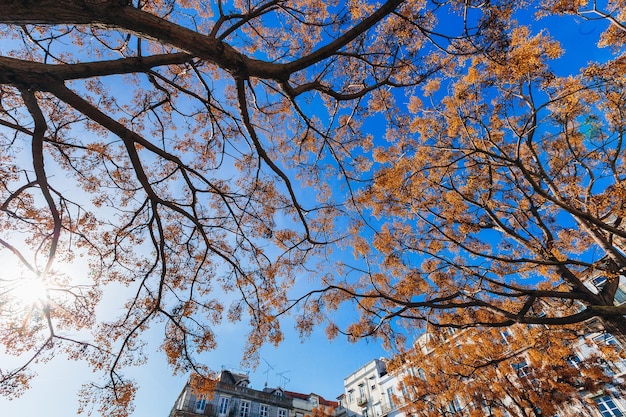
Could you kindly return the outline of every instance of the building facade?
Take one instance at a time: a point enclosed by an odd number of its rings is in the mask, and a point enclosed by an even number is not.
[[[339,402],[336,417],[405,417],[405,405],[415,402],[411,390],[406,388],[403,382],[407,376],[424,379],[423,372],[418,363],[408,364],[401,369],[390,372],[384,359],[376,359],[367,363],[344,379],[344,393],[338,397]],[[626,417],[626,393],[617,386],[618,382],[626,380],[626,360],[614,357],[606,360],[606,372],[612,376],[616,386],[609,384],[603,390],[587,391],[581,385],[576,396],[571,398],[560,407],[558,414],[545,417],[572,417],[576,416],[597,417]],[[591,320],[587,325],[587,332],[572,346],[567,359],[573,365],[602,352],[604,347],[611,346],[622,349],[617,340],[603,329],[602,325]],[[487,407],[480,411],[481,407],[471,403],[461,388],[456,398],[439,411],[439,415],[443,417],[495,416],[508,417],[516,417],[523,414],[510,414],[504,407],[497,410]],[[508,377],[514,383],[524,384],[533,370],[524,365],[524,353],[512,359]],[[424,334],[417,339],[414,348],[423,349],[428,353],[429,334]],[[515,327],[501,331],[503,338],[514,336]],[[458,335],[451,331],[449,340],[453,342]],[[511,398],[503,398],[504,404],[515,400]],[[432,396],[438,396],[437,392],[432,392]]]
[[[210,393],[202,394],[194,393],[189,384],[183,389],[170,413],[170,417],[195,417],[199,416],[222,417],[311,417],[314,409],[319,409],[328,412],[337,408],[337,402],[327,400],[316,394],[303,394],[284,390],[280,388],[266,388],[259,390],[249,387],[249,375],[226,370],[222,370],[218,376],[216,386]]]
[[[340,403],[345,411],[346,417],[378,417],[385,416],[394,417],[399,411],[397,402],[393,399],[397,397],[398,377],[388,374],[386,367],[386,360],[382,358],[372,360],[360,368],[344,379],[344,393],[341,397]]]
[[[220,373],[213,391],[204,395],[194,394],[189,385],[184,388],[170,413],[170,417],[195,417],[199,416],[226,417],[405,417],[405,406],[415,399],[404,384],[406,375],[423,379],[423,371],[418,364],[408,362],[403,368],[389,372],[387,359],[382,358],[369,361],[344,379],[344,392],[333,402],[313,393],[306,394],[266,387],[262,390],[250,388],[248,375],[225,370]],[[618,388],[610,385],[600,391],[590,392],[581,387],[577,395],[559,409],[558,417],[586,416],[593,417],[626,417],[626,395]],[[589,357],[600,353],[608,346],[623,350],[618,340],[604,330],[601,323],[592,320],[587,323],[587,332],[571,348],[568,361],[575,366]],[[477,406],[468,401],[461,390],[453,402],[443,410],[441,416],[468,417],[477,415],[511,417],[516,417],[501,408],[497,413],[485,406],[484,413],[476,414]],[[626,379],[626,355],[611,356],[606,362],[607,370],[611,372],[616,383]],[[510,366],[511,379],[519,378],[521,384],[532,371],[530,367]],[[414,349],[428,350],[429,334],[424,334],[415,341]],[[502,338],[513,337],[514,327],[501,330]],[[460,335],[450,331],[449,341],[454,341]],[[516,365],[524,363],[524,354],[514,361]]]

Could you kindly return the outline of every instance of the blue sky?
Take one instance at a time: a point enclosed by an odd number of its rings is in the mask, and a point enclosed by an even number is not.
[[[374,358],[388,355],[377,341],[362,341],[353,345],[341,337],[333,341],[328,341],[321,327],[306,339],[301,341],[290,318],[284,322],[285,340],[279,347],[265,346],[261,352],[261,360],[257,370],[251,370],[251,388],[262,389],[267,380],[269,386],[277,386],[285,381],[279,374],[289,379],[284,388],[291,391],[306,393],[314,392],[329,400],[335,400],[343,391],[343,378]],[[21,396],[11,400],[0,395],[0,417],[7,416],[31,417],[40,416],[44,413],[48,417],[62,417],[75,415],[78,409],[78,392],[83,384],[102,381],[103,374],[93,372],[86,363],[70,360],[62,355],[56,355],[49,363],[35,365],[30,368],[38,374],[31,381],[31,388]],[[133,416],[167,416],[189,375],[179,375],[173,376],[164,354],[157,349],[162,342],[163,328],[155,324],[146,334],[148,361],[145,365],[124,369],[124,374],[135,380],[139,386]],[[203,363],[215,370],[223,368],[242,370],[241,362],[248,327],[245,317],[239,324],[226,323],[215,329],[218,339],[218,347],[215,351],[204,354],[201,358]],[[99,320],[115,318],[123,312],[122,304],[131,295],[122,288],[111,285],[104,289],[106,299],[101,303]],[[24,363],[5,354],[4,349],[0,349],[0,369],[7,370]],[[73,265],[67,272],[73,277],[84,277],[89,275],[87,267]],[[0,252],[0,273],[4,279],[10,269],[6,270],[9,262]],[[64,191],[75,188],[72,182],[63,183]],[[10,44],[2,44],[1,52],[10,49]],[[127,97],[130,92],[122,90],[119,97]],[[92,415],[99,416],[96,404]],[[268,362],[274,369],[268,372]]]
[[[268,386],[278,386],[283,380],[279,373],[290,379],[283,387],[288,390],[305,393],[314,392],[332,401],[343,392],[343,378],[370,360],[387,354],[378,343],[363,341],[357,344],[351,344],[341,339],[329,342],[321,329],[302,343],[295,332],[288,330],[285,342],[277,348],[269,346],[262,349],[261,355],[263,359],[256,371],[251,372],[251,388],[262,389],[267,378]],[[3,416],[35,417],[44,414],[48,417],[63,417],[77,414],[78,403],[76,395],[82,384],[100,378],[83,363],[58,357],[49,363],[35,368],[40,374],[33,380],[32,388],[21,397],[12,401],[0,396],[0,409]],[[172,376],[168,368],[163,354],[151,346],[148,364],[128,370],[140,386],[136,400],[135,416],[167,416],[186,380],[186,376]],[[241,369],[240,362],[245,336],[245,325],[226,325],[219,328],[220,344],[217,350],[203,356],[207,364],[219,370],[223,366],[233,369]],[[158,342],[159,331],[151,331],[150,338]],[[268,363],[275,369],[267,373]],[[0,356],[3,363],[7,359]]]
[[[215,371],[224,368],[250,372],[252,388],[262,389],[266,381],[272,387],[281,385],[287,390],[305,393],[313,392],[333,401],[343,391],[343,379],[372,359],[382,356],[389,356],[375,340],[352,344],[340,337],[333,341],[327,340],[323,327],[318,328],[309,338],[301,340],[293,326],[294,320],[287,315],[282,322],[286,340],[278,347],[264,346],[261,351],[261,360],[256,370],[242,368],[241,361],[249,328],[245,317],[238,323],[225,323],[214,329],[218,337],[218,349],[200,356],[200,360]],[[35,365],[31,368],[39,374],[31,381],[31,388],[18,398],[10,400],[0,395],[0,417],[7,415],[26,417],[40,416],[43,410],[47,417],[62,417],[75,415],[78,409],[78,393],[82,385],[91,382],[99,383],[106,374],[93,372],[84,362],[70,360],[63,355],[57,354],[49,363]],[[136,381],[139,387],[132,416],[167,416],[189,375],[172,375],[164,354],[157,349],[162,342],[163,328],[159,323],[155,323],[142,335],[148,344],[146,350],[148,361],[145,365],[123,369],[123,373]],[[123,304],[135,289],[131,286],[127,288],[122,285],[109,284],[105,289],[97,314],[100,320],[114,319],[124,311]],[[0,369],[7,370],[23,364],[15,358],[7,356],[2,348],[0,352]],[[65,271],[73,276],[86,276],[89,269],[78,261]],[[1,274],[3,278],[11,274],[10,259],[0,253]],[[75,333],[63,334],[89,340],[90,336],[82,336]],[[95,407],[92,416],[100,416]]]
[[[260,351],[262,359],[258,368],[251,375],[251,387],[262,389],[266,381],[271,387],[281,384],[281,373],[290,380],[283,388],[305,393],[314,392],[332,400],[343,391],[343,378],[370,360],[387,354],[376,341],[362,341],[357,344],[349,344],[342,338],[328,342],[322,328],[318,329],[308,339],[301,341],[288,321],[284,324],[285,340],[278,348],[267,346]],[[33,367],[39,374],[32,382],[32,388],[21,397],[10,401],[0,396],[0,414],[24,417],[38,416],[57,417],[74,415],[78,407],[77,394],[81,384],[96,380],[102,376],[95,374],[83,363],[68,360],[60,356],[46,364]],[[167,416],[188,375],[172,376],[163,354],[157,350],[163,331],[156,326],[148,331],[147,338],[151,343],[148,348],[149,360],[147,364],[127,371],[137,382],[140,387],[135,403],[136,407],[134,416]],[[600,28],[587,22],[584,29],[571,19],[554,18],[540,22],[541,26],[550,25],[552,34],[559,39],[576,39],[576,43],[564,44],[565,48],[576,53],[568,55],[567,69],[576,68],[595,58],[592,53],[607,53],[594,47]],[[233,369],[241,369],[240,362],[248,327],[245,323],[225,324],[216,329],[219,344],[217,350],[203,355],[203,362],[218,371],[222,366]],[[11,361],[0,353],[0,357],[3,367]],[[269,364],[274,368],[267,372]],[[116,307],[111,307],[111,312],[116,311]],[[579,42],[582,38],[589,43]]]

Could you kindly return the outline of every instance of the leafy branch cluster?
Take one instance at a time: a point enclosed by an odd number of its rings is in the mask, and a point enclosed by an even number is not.
[[[392,344],[400,322],[412,330],[426,322],[441,326],[509,325],[514,322],[564,324],[602,316],[608,327],[626,334],[622,308],[613,305],[624,264],[623,97],[625,5],[622,0],[588,6],[574,2],[541,2],[532,5],[541,15],[568,14],[607,22],[601,43],[614,48],[611,56],[563,78],[549,66],[564,52],[547,31],[538,33],[516,21],[524,11],[517,2],[429,1],[343,2],[290,1],[226,2],[139,0],[2,0],[0,68],[0,252],[45,286],[46,296],[30,304],[15,297],[16,277],[0,279],[0,338],[8,352],[24,360],[17,368],[0,370],[0,391],[17,396],[28,386],[31,365],[62,352],[108,374],[102,384],[87,386],[82,398],[99,398],[102,414],[123,415],[131,409],[136,386],[124,376],[123,368],[143,361],[144,331],[157,322],[164,327],[162,348],[175,372],[211,373],[197,356],[217,346],[216,327],[225,321],[251,320],[245,359],[254,365],[260,345],[282,341],[281,317],[298,308],[297,326],[304,335],[347,302],[354,302],[361,317],[346,329],[331,321],[327,328],[330,338],[342,331],[355,338],[376,333]],[[97,304],[107,289],[122,284],[131,294],[120,317],[109,321],[95,316]],[[89,262],[89,279],[77,277],[63,268],[83,258]],[[591,273],[607,277],[599,293],[583,283]],[[316,289],[299,295],[301,277],[313,275]],[[359,259],[333,264],[346,246],[352,248]],[[548,315],[537,315],[542,302],[553,306]]]

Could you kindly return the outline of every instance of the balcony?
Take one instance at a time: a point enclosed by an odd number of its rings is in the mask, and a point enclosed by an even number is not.
[[[390,412],[396,408],[395,405],[386,403],[383,403],[381,406],[381,416],[385,416],[389,414]]]
[[[363,406],[368,404],[368,398],[364,396],[362,397],[358,397],[357,400],[357,405],[359,406]]]

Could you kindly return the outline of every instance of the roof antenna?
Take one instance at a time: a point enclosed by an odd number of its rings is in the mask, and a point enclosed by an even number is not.
[[[290,380],[288,377],[284,376],[284,374],[291,371],[287,370],[276,374],[277,375],[281,378],[281,383],[280,385],[284,390],[287,383],[291,381]]]
[[[274,370],[274,368],[268,361],[263,358],[262,358],[265,363],[266,363],[268,368],[267,369],[264,373],[266,377],[265,382],[265,386],[267,389],[268,383],[268,376],[269,372]]]

